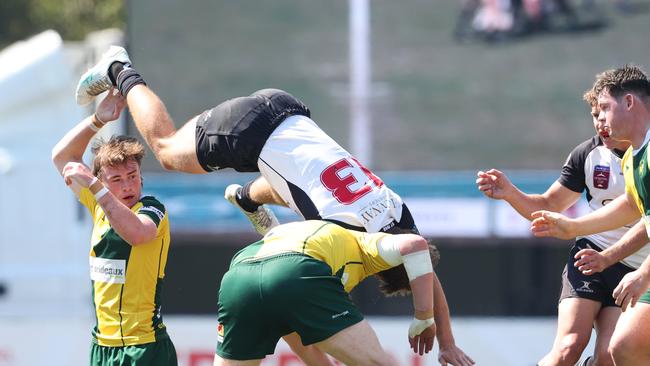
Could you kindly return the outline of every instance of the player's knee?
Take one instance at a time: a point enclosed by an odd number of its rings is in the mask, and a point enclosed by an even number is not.
[[[174,151],[173,145],[167,140],[160,140],[159,142],[151,147],[157,159],[161,165],[165,170],[176,170],[177,166],[176,159],[177,161],[177,157]]]
[[[163,168],[168,171],[172,171],[175,170],[176,165],[174,163],[173,159],[170,159],[168,155],[160,154],[156,154],[157,159],[160,163]]]
[[[614,362],[611,353],[606,349],[598,351],[598,350],[595,351],[592,362],[593,365],[602,366],[614,366]]]
[[[558,351],[561,359],[564,363],[573,364],[578,361],[588,341],[576,334],[571,334],[564,337],[561,342]]]
[[[608,349],[608,351],[612,358],[615,363],[622,363],[635,353],[635,345],[632,340],[628,338],[618,337],[613,337],[610,342]]]

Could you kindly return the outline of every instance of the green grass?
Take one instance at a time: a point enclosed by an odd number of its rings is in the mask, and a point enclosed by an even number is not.
[[[450,35],[460,5],[454,1],[415,0],[406,2],[373,0],[371,4],[373,79],[372,115],[374,151],[373,168],[379,170],[517,168],[560,168],[572,147],[593,135],[593,129],[587,107],[581,100],[582,92],[591,85],[597,72],[629,62],[650,66],[650,39],[647,35],[650,14],[644,13],[625,18],[614,12],[609,3],[601,3],[610,21],[609,27],[595,33],[543,35],[505,44],[455,43]],[[215,2],[206,0],[182,2],[140,0],[131,2],[129,29],[130,47],[136,66],[168,105],[171,114],[179,123],[220,101],[266,87],[283,88],[300,97],[310,106],[318,124],[345,147],[349,147],[347,86],[348,74],[347,1],[285,0],[261,1],[248,0]],[[153,170],[158,165],[150,161],[145,166]]]

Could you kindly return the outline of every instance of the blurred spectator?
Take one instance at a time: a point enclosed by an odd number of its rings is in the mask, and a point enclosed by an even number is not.
[[[454,36],[459,42],[471,38],[480,39],[491,42],[521,37],[542,32],[570,32],[600,29],[604,24],[604,18],[598,10],[597,4],[592,0],[582,0],[579,17],[575,3],[570,0],[465,0],[454,31]],[[628,0],[615,0],[617,8],[626,6],[617,4],[627,3]]]

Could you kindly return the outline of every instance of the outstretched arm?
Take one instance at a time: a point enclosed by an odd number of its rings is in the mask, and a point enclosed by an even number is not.
[[[99,129],[103,127],[105,123],[116,120],[125,106],[125,102],[123,98],[114,94],[115,90],[111,89],[105,99],[100,103],[95,114],[84,119],[67,133],[52,149],[52,160],[59,173],[63,175],[64,168],[69,162],[82,163],[82,157],[90,141]],[[72,190],[77,194],[81,188],[75,181],[67,182]]]
[[[615,229],[625,225],[629,224],[640,217],[640,213],[637,208],[632,197],[628,194],[623,194],[608,204],[599,209],[579,218],[572,219],[558,213],[546,211],[538,211],[532,213],[533,220],[531,224],[531,230],[535,236],[542,237],[556,237],[562,239],[569,239],[581,235],[587,235]]]
[[[449,309],[442,286],[437,276],[434,271],[434,317],[437,328],[437,334],[439,346],[439,350],[438,359],[441,365],[445,366],[448,364],[456,366],[470,366],[475,364],[473,359],[464,353],[464,351],[457,346],[452,332]]]
[[[495,199],[501,199],[507,202],[524,218],[531,220],[531,213],[536,211],[543,210],[561,212],[565,210],[575,203],[580,197],[580,193],[572,191],[556,181],[542,194],[528,194],[518,189],[508,178],[503,172],[495,169],[491,169],[485,172],[479,170],[476,181],[477,187],[485,196]]]
[[[436,331],[436,326],[434,318],[434,297],[433,293],[434,283],[433,267],[428,245],[425,239],[418,235],[412,234],[387,235],[377,243],[378,254],[386,263],[393,267],[403,264],[410,284],[413,299],[414,311],[414,318],[408,330],[409,342],[415,353],[423,354],[428,352],[432,349]]]
[[[409,328],[409,340],[411,347],[415,353],[422,355],[431,351],[436,333],[436,327],[434,315],[434,273],[427,243],[425,239],[417,235],[407,234],[405,235],[400,235],[399,248],[399,253],[410,283],[413,298],[414,312],[414,318]]]

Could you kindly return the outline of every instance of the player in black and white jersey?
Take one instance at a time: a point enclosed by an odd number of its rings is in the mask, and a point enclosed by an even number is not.
[[[623,227],[610,231],[576,238],[576,242],[570,251],[562,276],[562,288],[558,309],[558,329],[552,349],[537,365],[575,365],[590,340],[592,326],[596,328],[597,336],[593,358],[584,361],[584,365],[614,365],[608,350],[608,345],[621,312],[620,308],[615,304],[612,292],[625,274],[638,268],[650,251],[648,244],[638,252],[606,268],[599,273],[581,268],[580,257],[589,252],[599,252],[611,246],[626,233],[629,227]],[[524,217],[530,220],[532,211],[543,210],[562,212],[578,201],[584,191],[591,210],[596,210],[625,192],[625,185],[620,161],[630,143],[611,140],[598,118],[597,96],[589,90],[583,97],[591,107],[591,114],[597,135],[577,146],[570,154],[558,179],[542,194],[528,194],[521,191],[509,181],[506,175],[495,169],[478,172],[477,186],[487,197],[505,200]]]
[[[97,95],[114,85],[126,99],[129,109],[137,128],[164,168],[194,174],[202,174],[230,167],[241,172],[261,172],[263,177],[244,187],[230,186],[226,191],[226,197],[245,211],[259,232],[265,233],[277,223],[269,210],[265,210],[263,203],[273,202],[289,206],[308,219],[321,219],[331,221],[350,229],[372,232],[417,232],[413,219],[399,196],[390,190],[382,181],[324,133],[310,117],[310,111],[302,102],[288,93],[277,89],[264,89],[247,96],[230,99],[192,118],[177,130],[163,103],[132,67],[126,51],[120,47],[112,47],[98,63],[81,77],[77,89],[77,103],[82,104],[89,103]],[[439,346],[439,361],[443,364],[467,366],[475,364],[455,343],[451,329],[448,305],[441,285],[434,271],[434,315]],[[284,338],[309,365],[330,365],[327,360],[300,347],[296,339]],[[252,194],[262,192],[267,196],[257,200]]]

